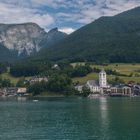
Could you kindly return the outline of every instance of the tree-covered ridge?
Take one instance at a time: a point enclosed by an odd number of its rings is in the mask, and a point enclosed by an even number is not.
[[[41,61],[25,61],[27,62],[22,61],[19,62],[11,65],[10,70],[10,74],[15,77],[23,77],[17,82],[16,86],[23,87],[27,87],[29,92],[30,92],[36,95],[37,94],[39,94],[43,92],[51,92],[64,94],[66,95],[74,93],[77,93],[74,88],[74,87],[76,83],[73,83],[72,78],[77,76],[80,77],[85,76],[93,71],[89,64],[81,65],[77,65],[74,67],[70,64],[66,62],[60,62],[57,64],[47,61],[39,62]],[[32,84],[30,81],[31,80],[25,80],[26,75],[27,76],[33,78],[42,77],[46,77],[47,79],[47,81],[38,81]]]
[[[9,50],[4,46],[0,43],[0,62],[6,61],[4,62],[8,61],[11,62],[12,60],[16,60],[17,58],[16,54],[17,56],[17,52],[15,51],[11,51]]]
[[[115,16],[111,17],[102,17],[95,21],[87,25],[76,31],[70,35],[62,41],[55,45],[49,48],[43,49],[38,57],[44,59],[58,60],[67,59],[71,61],[83,61],[87,60],[99,62],[140,62],[140,7],[133,9]]]

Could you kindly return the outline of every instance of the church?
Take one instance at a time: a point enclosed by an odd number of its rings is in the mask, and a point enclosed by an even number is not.
[[[94,80],[91,80],[87,81],[86,85],[90,90],[92,93],[102,93],[104,88],[108,88],[109,87],[107,83],[107,75],[104,69],[103,68],[99,74],[99,80],[98,81]]]

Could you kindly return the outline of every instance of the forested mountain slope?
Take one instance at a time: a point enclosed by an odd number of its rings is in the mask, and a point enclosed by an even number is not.
[[[140,62],[140,7],[137,7],[137,8],[127,11],[112,17],[102,17],[91,23],[81,28],[70,35],[64,39],[60,42],[51,47],[46,48],[41,51],[38,56],[39,58],[44,59],[57,60],[61,60],[65,59],[73,61],[81,61],[85,60],[94,61],[99,62],[97,61],[108,62]]]

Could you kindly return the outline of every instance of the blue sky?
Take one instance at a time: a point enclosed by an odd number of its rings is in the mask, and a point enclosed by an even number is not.
[[[51,29],[52,28],[57,27],[62,31],[67,32],[65,33],[70,33],[84,25],[88,24],[89,23],[102,16],[111,16],[130,9],[135,7],[140,6],[140,0],[0,0],[0,23],[17,23],[34,22],[38,24],[47,31]]]

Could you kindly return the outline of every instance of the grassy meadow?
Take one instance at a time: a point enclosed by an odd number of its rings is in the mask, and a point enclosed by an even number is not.
[[[25,77],[22,77],[14,77],[8,72],[1,74],[0,77],[1,77],[5,79],[10,79],[13,84],[16,85],[16,83],[21,79]],[[24,78],[27,80],[31,78],[32,77],[26,77]]]
[[[92,67],[99,68],[110,69],[115,70],[121,74],[125,74],[128,75],[132,74],[132,77],[117,76],[122,79],[126,82],[126,83],[130,81],[133,81],[140,82],[140,64],[109,64],[105,66],[97,65],[91,65]],[[98,73],[92,73],[88,74],[88,75],[84,77],[80,77],[74,78],[73,79],[74,82],[79,81],[80,83],[84,83],[88,80],[94,80],[92,79],[97,80],[98,78]],[[109,79],[112,79],[116,77],[115,75],[107,75],[108,80]],[[72,63],[73,66],[78,65],[76,64],[83,65],[84,65],[84,63]]]
[[[125,74],[128,75],[133,74],[132,77],[124,76],[126,77],[122,76],[118,76],[119,78],[123,79],[126,83],[130,81],[133,81],[140,82],[140,64],[109,64],[105,66],[97,65],[91,65],[92,68],[99,68],[110,69],[115,70],[121,74]],[[86,81],[91,80],[98,80],[98,73],[91,73],[86,76],[84,77],[79,77],[73,78],[74,83],[75,82],[79,81],[81,83],[86,83]],[[13,84],[16,85],[16,84],[19,80],[23,78],[24,77],[14,77],[7,72],[8,73],[4,73],[0,75],[1,77],[6,79],[10,79]],[[116,76],[114,75],[107,75],[108,80],[111,79],[115,78]],[[76,66],[78,64],[80,65],[84,65],[85,63],[72,63],[73,66]],[[26,80],[27,78],[27,80],[31,78],[32,77],[25,77]]]

